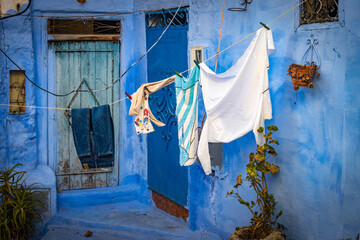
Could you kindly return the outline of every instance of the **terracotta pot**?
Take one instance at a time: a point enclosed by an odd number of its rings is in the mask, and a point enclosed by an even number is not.
[[[298,90],[300,86],[301,87],[307,87],[312,88],[314,87],[314,83],[312,82],[315,76],[318,77],[321,75],[317,72],[317,65],[305,65],[291,64],[288,69],[288,76],[291,76],[293,84],[294,84],[294,90]]]

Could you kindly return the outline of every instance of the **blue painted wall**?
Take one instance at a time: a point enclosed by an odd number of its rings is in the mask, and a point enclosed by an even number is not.
[[[281,170],[277,176],[271,177],[270,186],[284,214],[279,221],[287,227],[287,237],[297,239],[337,239],[355,236],[360,230],[359,212],[360,208],[359,174],[360,166],[356,152],[360,142],[359,131],[357,127],[359,120],[359,70],[358,66],[360,50],[359,46],[360,40],[337,23],[316,25],[298,28],[298,9],[271,25],[276,49],[270,57],[270,69],[269,73],[270,89],[273,107],[273,120],[265,122],[267,125],[276,124],[280,130],[276,135],[280,143],[277,160]],[[225,199],[226,191],[231,190],[238,173],[245,174],[245,162],[249,153],[256,148],[253,134],[251,133],[229,144],[224,144],[224,166],[219,177],[204,176],[200,167],[196,166],[190,168],[190,206],[193,228],[201,228],[216,229],[225,237],[237,226],[249,225],[250,216],[247,209],[239,205],[235,199]],[[246,12],[225,12],[222,45],[222,49],[241,39],[259,28],[259,21],[269,22],[296,5],[299,1],[277,1],[253,1]],[[189,46],[206,46],[207,57],[215,54],[219,34],[221,14],[222,1],[202,1],[190,1],[190,17]],[[297,96],[297,105],[293,104],[294,93],[290,78],[286,76],[288,66],[292,63],[300,63],[307,48],[306,42],[311,33],[319,40],[318,48],[322,62],[320,70],[320,79],[316,81],[314,89],[300,89]],[[357,13],[360,6],[359,0],[340,1],[340,20],[345,27],[360,36],[359,19]],[[219,72],[225,71],[237,60],[249,43],[250,39],[219,56]],[[236,6],[237,1],[226,1],[225,9]],[[250,197],[254,195],[244,186],[241,190]],[[213,68],[216,61],[210,61],[209,65]]]
[[[360,132],[357,128],[360,117],[359,111],[360,69],[360,39],[347,31],[348,29],[360,36],[360,20],[357,15],[360,4],[358,0],[342,0],[340,4],[340,20],[345,29],[337,23],[314,25],[298,28],[298,9],[287,15],[271,25],[276,49],[270,57],[270,91],[273,107],[273,119],[265,124],[276,124],[280,130],[276,135],[280,143],[277,160],[281,170],[278,175],[270,178],[270,186],[284,213],[279,221],[288,228],[286,232],[289,238],[300,239],[338,239],[355,236],[360,230],[359,214],[360,210],[360,164],[356,152],[360,144]],[[238,226],[249,225],[250,213],[234,199],[225,198],[226,192],[232,189],[237,175],[245,172],[245,162],[249,153],[255,149],[255,139],[251,133],[235,141],[223,145],[223,168],[216,171],[215,176],[205,176],[199,164],[189,167],[189,192],[190,228],[195,229],[204,229],[218,233],[225,238]],[[55,137],[50,135],[47,130],[52,120],[53,110],[31,109],[24,115],[9,115],[7,108],[0,107],[0,167],[20,162],[29,170],[44,169],[40,165],[55,169],[56,160],[48,146],[55,141]],[[46,18],[17,17],[0,22],[0,45],[21,67],[25,68],[28,76],[46,89],[51,83],[49,68],[52,63],[48,56],[47,42],[50,38],[46,32]],[[71,0],[58,1],[52,0],[36,0],[31,9],[32,13],[66,16],[99,13],[114,13],[142,9],[153,9],[177,7],[180,1],[111,0],[101,1],[89,0],[83,5]],[[221,48],[225,48],[258,29],[260,21],[269,22],[297,4],[297,0],[285,1],[276,0],[272,1],[253,1],[246,12],[225,12]],[[140,184],[147,180],[147,165],[146,136],[137,136],[132,125],[132,118],[127,115],[130,103],[127,99],[119,105],[121,113],[120,126],[120,152],[117,158],[120,163],[120,180],[131,179]],[[205,58],[215,55],[219,35],[222,1],[208,0],[185,0],[183,5],[190,5],[188,41],[190,46],[204,46]],[[315,82],[315,89],[300,89],[297,96],[297,105],[293,104],[294,92],[286,70],[291,63],[301,63],[302,57],[307,48],[306,42],[311,33],[320,41],[317,47],[322,61],[319,80]],[[108,18],[122,20],[121,49],[121,73],[146,51],[145,28],[145,18],[143,13]],[[121,98],[125,97],[123,89],[132,94],[147,79],[146,58],[131,70],[121,82]],[[218,72],[224,72],[239,58],[252,39],[248,39],[219,56]],[[16,68],[1,55],[0,103],[8,103],[8,71]],[[51,105],[53,99],[27,83],[26,101],[28,105]],[[225,8],[237,6],[238,1],[227,0]],[[243,192],[251,197],[253,193],[246,187],[242,187]],[[207,63],[214,69],[215,59]],[[200,117],[205,110],[200,107]],[[54,183],[46,183],[54,189]]]
[[[11,164],[22,163],[25,168],[34,168],[37,162],[37,158],[35,149],[37,148],[35,119],[36,111],[32,109],[27,110],[27,114],[13,115],[9,114],[8,108],[2,106],[0,110],[0,141],[0,153],[4,160],[0,165],[7,165]],[[1,48],[5,50],[10,56],[14,56],[14,60],[21,66],[26,69],[26,73],[30,78],[34,79],[34,55],[32,37],[32,25],[31,18],[22,17],[21,21],[4,20],[0,22],[1,34]],[[8,104],[9,88],[8,82],[9,76],[9,70],[16,69],[11,62],[7,61],[1,55],[1,80],[0,87],[1,103]],[[26,84],[26,100],[29,105],[35,105],[34,90],[30,85]]]

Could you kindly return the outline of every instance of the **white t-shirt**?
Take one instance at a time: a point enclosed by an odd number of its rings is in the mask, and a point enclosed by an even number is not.
[[[203,63],[200,64],[201,69],[200,74],[200,78],[207,117],[200,139],[198,151],[198,157],[206,174],[211,174],[211,164],[208,146],[208,142],[230,142],[240,137],[253,130],[257,144],[261,145],[265,142],[263,136],[257,132],[257,129],[264,126],[264,119],[272,119],[272,111],[269,91],[268,90],[268,72],[269,64],[268,55],[275,49],[271,31],[261,27],[257,32],[254,38],[245,52],[235,64],[225,72],[220,74],[216,74]]]

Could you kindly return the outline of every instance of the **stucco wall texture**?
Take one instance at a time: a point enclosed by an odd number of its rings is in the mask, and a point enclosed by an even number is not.
[[[276,50],[270,57],[269,82],[274,117],[265,125],[276,125],[280,128],[275,137],[279,142],[277,162],[281,169],[279,174],[270,177],[269,187],[279,202],[278,206],[283,212],[279,222],[287,227],[286,233],[289,239],[324,240],[354,237],[360,230],[360,190],[360,163],[357,153],[360,143],[359,121],[360,59],[360,20],[358,13],[360,2],[356,0],[341,0],[339,5],[340,22],[299,26],[297,9],[271,24]],[[245,163],[249,153],[256,149],[254,135],[250,133],[240,139],[223,145],[223,167],[216,170],[214,176],[205,176],[200,165],[189,166],[189,228],[194,229],[204,229],[220,234],[224,239],[237,227],[249,225],[250,213],[234,199],[226,198],[226,192],[232,189],[238,174],[245,174]],[[33,170],[39,165],[46,165],[55,172],[57,162],[48,144],[57,140],[47,130],[53,120],[54,110],[28,109],[25,115],[10,115],[6,107],[0,106],[0,167],[22,162],[25,170]],[[22,17],[0,21],[0,45],[26,72],[29,77],[44,88],[51,84],[49,65],[54,65],[48,54],[47,41],[52,38],[46,34],[46,18]],[[35,0],[30,9],[32,14],[65,16],[123,12],[142,9],[146,10],[178,7],[181,1],[111,0],[100,1],[89,0],[84,5],[72,0]],[[225,10],[221,45],[221,50],[262,27],[260,21],[268,23],[300,2],[296,0],[286,1],[264,1],[254,0],[245,12],[232,12]],[[133,179],[146,189],[147,169],[146,135],[136,135],[131,118],[127,114],[131,102],[127,100],[118,105],[121,112],[120,125],[120,152],[116,159],[120,164],[120,185],[127,179]],[[216,54],[220,26],[222,1],[208,0],[186,0],[182,5],[189,5],[189,24],[188,41],[189,49],[194,46],[204,46],[204,59]],[[146,51],[145,28],[145,13],[106,17],[106,19],[119,19],[122,23],[120,64],[122,72]],[[321,59],[320,76],[312,90],[303,88],[298,91],[295,106],[291,80],[287,75],[287,67],[293,63],[302,63],[302,58],[308,47],[306,43],[312,33],[319,42],[317,49]],[[125,97],[124,91],[132,93],[147,79],[146,59],[142,59],[121,81],[121,98]],[[251,37],[219,56],[218,73],[224,72],[239,58],[251,41]],[[26,105],[52,106],[54,99],[26,82]],[[8,87],[9,70],[17,68],[1,55],[0,103],[8,103]],[[239,5],[237,0],[226,0],[225,9]],[[255,196],[246,185],[240,189],[250,198]],[[205,111],[200,100],[199,120]],[[212,70],[216,63],[214,58],[207,63]]]

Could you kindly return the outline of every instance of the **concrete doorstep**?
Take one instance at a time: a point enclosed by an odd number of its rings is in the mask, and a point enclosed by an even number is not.
[[[210,233],[190,230],[188,224],[181,219],[176,218],[158,209],[140,198],[138,189],[131,187],[126,189],[122,189],[120,194],[118,189],[109,189],[101,191],[90,190],[76,191],[71,191],[58,194],[58,202],[59,210],[55,216],[42,231],[41,239],[45,240],[84,239],[105,239],[109,240],[116,239],[143,240],[141,239],[178,240],[193,240],[197,239],[212,240],[216,240],[221,238]],[[91,237],[84,237],[88,231],[92,232]],[[116,194],[110,194],[113,190]]]

